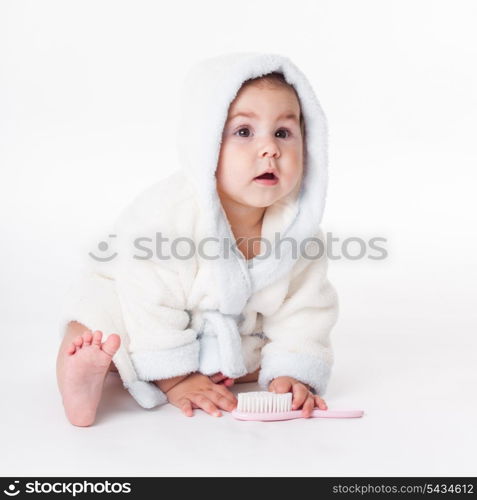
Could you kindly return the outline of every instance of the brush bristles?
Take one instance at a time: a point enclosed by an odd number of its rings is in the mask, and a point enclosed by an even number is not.
[[[262,392],[258,392],[238,393],[238,402],[237,409],[240,412],[255,413],[272,413],[287,412],[291,410],[292,406],[292,394],[291,392],[279,394],[264,391]]]

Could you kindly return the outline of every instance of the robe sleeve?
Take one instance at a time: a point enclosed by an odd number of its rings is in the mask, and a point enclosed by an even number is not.
[[[196,331],[190,327],[190,315],[186,308],[186,298],[176,269],[172,265],[163,264],[157,260],[134,260],[130,258],[127,264],[118,266],[116,277],[116,288],[123,315],[123,320],[129,336],[129,353],[133,364],[140,378],[146,381],[165,379],[198,371],[199,365],[199,344]]]
[[[327,277],[327,254],[324,250],[319,258],[300,257],[295,266],[286,297],[280,307],[274,314],[263,317],[263,331],[269,341],[262,349],[262,358],[258,382],[266,390],[273,379],[279,376],[289,376],[309,385],[314,393],[320,395],[325,394],[333,362],[333,353],[330,338],[330,333],[337,320],[338,314],[338,298],[335,290]],[[324,241],[323,234],[320,229],[318,238]]]

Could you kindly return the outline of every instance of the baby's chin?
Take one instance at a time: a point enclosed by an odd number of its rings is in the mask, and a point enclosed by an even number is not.
[[[239,197],[234,197],[236,202],[240,203],[245,206],[252,208],[266,208],[272,205],[281,199],[285,197],[285,195],[278,193],[267,193],[269,194],[261,193],[258,194],[254,193],[248,193]]]
[[[240,188],[234,185],[235,189],[227,189],[219,185],[217,187],[221,197],[222,198],[249,208],[266,208],[285,198],[291,194],[289,190],[285,190],[282,186],[263,186],[245,185]]]

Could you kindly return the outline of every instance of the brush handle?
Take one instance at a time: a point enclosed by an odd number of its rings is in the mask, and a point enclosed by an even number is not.
[[[302,410],[298,410],[278,413],[255,413],[241,412],[234,410],[231,413],[233,417],[240,420],[259,421],[275,421],[302,418]],[[353,418],[362,417],[365,411],[361,410],[324,410],[314,409],[311,414],[310,418]]]

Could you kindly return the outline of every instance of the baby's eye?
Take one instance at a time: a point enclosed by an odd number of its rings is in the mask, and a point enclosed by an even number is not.
[[[250,133],[250,132],[249,128],[245,127],[243,127],[241,128],[234,133],[237,134],[241,137],[249,137]],[[245,134],[240,133],[242,132],[245,132]]]
[[[282,138],[286,138],[290,136],[290,131],[286,129],[281,129],[277,131],[276,134],[285,133],[285,137],[278,135],[277,136],[277,137]]]

